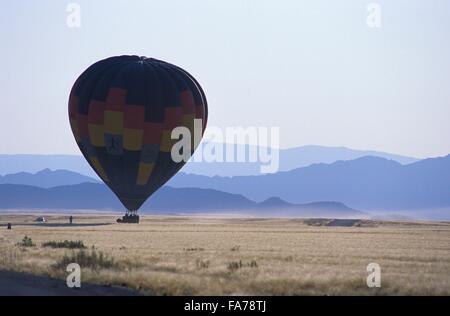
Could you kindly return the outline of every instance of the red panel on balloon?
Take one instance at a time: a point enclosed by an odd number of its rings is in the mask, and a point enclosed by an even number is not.
[[[121,88],[113,87],[109,89],[107,98],[106,103],[107,101],[106,109],[108,110],[112,110],[121,111],[126,101],[126,90]]]
[[[88,116],[88,122],[92,124],[97,124],[102,125],[104,121],[104,116],[105,102],[95,100],[91,100],[89,107]]]
[[[144,125],[144,138],[143,140],[144,144],[158,144],[162,141],[161,140],[163,129],[163,124],[161,123],[151,123],[145,122]]]
[[[89,138],[88,121],[88,117],[87,115],[79,114],[77,116],[78,127],[79,135],[82,138]]]
[[[124,127],[126,128],[139,129],[144,129],[145,108],[144,106],[132,105],[125,105],[123,109],[124,115]]]
[[[180,93],[180,98],[183,111],[184,114],[194,114],[195,112],[195,103],[191,92],[189,91],[184,91]]]
[[[181,107],[167,107],[165,110],[164,125],[164,129],[170,131],[174,129],[175,127],[180,126],[183,112]]]

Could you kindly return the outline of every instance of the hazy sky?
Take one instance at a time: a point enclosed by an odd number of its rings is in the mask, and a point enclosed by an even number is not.
[[[450,154],[450,0],[372,1],[381,5],[381,28],[369,28],[366,22],[368,1],[297,1],[228,0],[100,1],[78,1],[81,7],[81,28],[69,28],[66,23],[67,16],[66,7],[71,1],[51,0],[9,0],[3,1],[0,12],[1,64],[0,153],[79,153],[68,124],[67,99],[72,83],[86,67],[100,59],[119,54],[134,54],[156,57],[181,66],[193,74],[204,87],[209,101],[211,126],[279,126],[282,148],[311,144],[379,150],[420,157]]]

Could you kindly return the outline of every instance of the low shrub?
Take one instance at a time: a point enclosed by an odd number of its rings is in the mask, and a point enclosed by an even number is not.
[[[117,268],[118,264],[112,256],[107,255],[100,251],[100,252],[93,250],[89,252],[82,249],[69,255],[66,254],[56,265],[57,268],[66,268],[68,264],[73,263],[77,263],[83,268],[90,268],[94,270],[100,269],[104,269]]]
[[[83,241],[80,240],[76,241],[63,240],[65,241],[52,241],[46,242],[42,244],[43,247],[58,248],[77,249],[85,249],[86,247],[83,242]]]
[[[238,260],[240,261],[233,261],[228,263],[227,268],[230,272],[233,272],[245,267],[253,268],[257,268],[258,266],[257,262],[254,260],[253,260],[249,262],[242,262],[242,260]]]
[[[34,242],[33,242],[31,237],[25,236],[24,237],[20,243],[18,243],[19,246],[24,247],[33,247],[35,246]]]

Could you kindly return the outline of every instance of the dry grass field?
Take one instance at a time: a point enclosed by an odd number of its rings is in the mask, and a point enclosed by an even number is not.
[[[413,223],[360,221],[353,223],[317,220],[233,218],[223,217],[178,217],[144,216],[139,224],[115,224],[116,215],[76,215],[74,225],[68,227],[66,215],[48,215],[46,224],[34,223],[35,215],[0,215],[0,270],[12,270],[66,279],[65,263],[78,259],[82,269],[82,282],[128,286],[149,295],[433,295],[450,294],[450,223],[436,222]],[[366,284],[366,267],[371,261],[381,265],[381,288],[368,288]],[[79,249],[54,248],[43,245],[48,242],[81,240],[86,247],[81,254]],[[25,235],[30,237],[34,246],[27,247],[20,245]],[[6,222],[13,222],[13,230],[6,230]]]

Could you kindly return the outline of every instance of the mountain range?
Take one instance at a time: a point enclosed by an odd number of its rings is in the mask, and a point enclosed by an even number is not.
[[[210,177],[179,173],[167,183],[173,187],[186,187],[209,188],[232,193],[238,193],[256,201],[261,201],[273,196],[277,196],[291,203],[310,203],[316,201],[339,201],[354,208],[366,211],[389,210],[433,209],[450,207],[450,155],[445,157],[427,159],[406,165],[390,160],[369,156],[347,161],[340,161],[329,164],[315,164],[308,167],[298,168],[290,171],[258,176]]]
[[[225,177],[217,176],[211,177],[180,172],[173,178],[144,205],[144,210],[155,210],[181,212],[217,211],[227,205],[226,209],[232,212],[245,210],[252,213],[264,214],[264,211],[277,209],[279,213],[290,214],[306,212],[305,207],[311,208],[317,202],[326,209],[328,201],[335,201],[330,210],[339,209],[338,204],[353,210],[359,210],[373,214],[394,214],[415,218],[440,219],[450,219],[450,156],[426,159],[404,165],[392,160],[377,157],[367,156],[351,160],[339,161],[327,164],[321,163],[288,171],[265,175]],[[89,177],[70,171],[44,169],[34,174],[23,172],[0,177],[0,202],[0,208],[59,208],[63,209],[78,208],[122,209],[121,205],[110,191],[94,178]],[[55,192],[67,197],[60,200]],[[185,196],[184,201],[180,200],[178,196]],[[173,195],[163,195],[170,191]],[[212,198],[204,198],[207,194]],[[191,199],[188,204],[182,204]],[[273,208],[267,207],[273,203]]]
[[[402,164],[410,164],[419,160],[415,158],[376,151],[364,150],[356,150],[343,147],[331,147],[311,145],[292,148],[279,150],[279,167],[278,171],[288,171],[302,167],[306,167],[318,163],[331,163],[343,160],[352,160],[366,156],[373,156],[393,160]],[[196,162],[187,165],[181,170],[185,173],[209,176],[236,176],[261,175],[261,168],[262,164],[259,162]],[[234,150],[235,155],[240,150],[244,152],[248,155],[252,150],[257,154],[260,150],[270,153],[270,149],[262,147],[247,145],[235,145]],[[221,144],[225,156],[229,147],[234,145],[225,145]],[[197,157],[201,155],[201,151],[197,150],[194,154],[193,159],[195,161]]]
[[[367,214],[350,208],[338,202],[321,202],[299,205],[286,202],[278,198],[271,198],[260,203],[255,202],[241,195],[222,192],[210,189],[184,188],[173,188],[166,186],[159,190],[141,207],[140,212],[149,212],[161,214],[174,213],[180,214],[203,213],[216,213],[239,214],[266,216],[313,217],[356,218],[367,217]],[[61,186],[50,188],[40,188],[26,185],[10,184],[0,184],[0,209],[9,210],[17,209],[35,210],[37,209],[65,211],[82,210],[123,210],[123,206],[110,190],[104,184],[96,183],[81,183],[83,184]]]
[[[13,174],[9,174],[2,176],[0,174],[0,184],[22,184],[44,188],[47,188],[64,185],[78,184],[86,182],[91,182],[95,183],[99,182],[96,179],[74,172],[66,170],[57,170],[53,171],[49,169],[45,169],[35,173],[21,172]]]
[[[396,161],[402,164],[409,164],[417,161],[419,159],[381,152],[357,150],[341,147],[330,147],[310,145],[286,149],[279,150],[279,171],[287,171],[317,163],[332,163],[341,160],[351,160],[366,156],[374,156],[388,159]],[[75,172],[80,174],[98,179],[97,175],[93,171],[84,158],[80,155],[0,155],[0,175],[24,172],[34,173],[47,168],[54,170],[62,169]],[[201,155],[201,147],[195,153],[191,162],[183,167],[181,171],[185,173],[209,176],[237,176],[260,175],[261,162],[195,162],[195,158]],[[236,145],[235,152],[242,150],[247,153],[251,150],[267,150],[267,148],[244,145]],[[224,149],[225,154],[229,145],[220,144]]]

